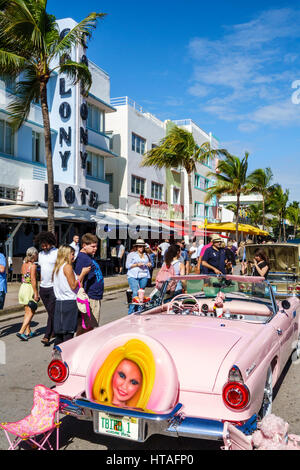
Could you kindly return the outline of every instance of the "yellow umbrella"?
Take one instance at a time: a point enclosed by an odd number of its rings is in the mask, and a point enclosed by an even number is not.
[[[225,223],[215,223],[207,224],[205,228],[210,231],[219,231],[235,232],[236,230],[236,224],[232,222],[229,222]],[[246,224],[239,224],[238,227],[238,231],[254,235],[262,235],[267,236],[268,232],[260,230],[259,228]],[[203,225],[199,225],[198,228],[203,228]]]

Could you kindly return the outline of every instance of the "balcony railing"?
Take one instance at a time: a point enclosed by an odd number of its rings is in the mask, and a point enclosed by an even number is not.
[[[158,125],[164,128],[165,126],[164,122],[163,122],[158,118],[152,114],[143,109],[143,107],[141,106],[132,99],[127,96],[122,97],[112,98],[111,98],[110,102],[113,107],[124,106],[128,105],[140,113],[144,116],[150,119]]]

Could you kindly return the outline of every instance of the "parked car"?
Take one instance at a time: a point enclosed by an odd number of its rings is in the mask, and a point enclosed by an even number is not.
[[[300,254],[300,244],[284,243],[278,244],[267,244],[263,245],[253,244],[246,246],[246,257],[247,261],[252,261],[256,250],[261,248],[267,255],[270,262],[270,269],[268,275],[268,281],[271,283],[275,296],[279,298],[284,298],[290,295],[300,294],[300,266],[299,262]],[[248,275],[251,275],[252,268],[250,263],[248,263]]]
[[[300,300],[296,297],[276,302],[271,285],[260,277],[193,275],[172,278],[187,284],[188,293],[174,297],[167,291],[168,283],[164,285],[162,298],[151,301],[142,310],[63,343],[56,347],[48,369],[49,378],[56,383],[55,389],[60,395],[61,411],[80,418],[93,421],[95,433],[143,442],[152,434],[222,440],[224,421],[243,424],[259,413],[262,417],[271,412],[273,389],[292,352],[298,357],[300,350],[299,332]]]

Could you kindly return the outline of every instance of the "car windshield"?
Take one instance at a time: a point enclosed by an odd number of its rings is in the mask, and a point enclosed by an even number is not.
[[[256,302],[256,308],[259,304],[267,306],[269,311],[276,312],[272,290],[269,283],[265,279],[260,277],[225,275],[218,276],[214,275],[189,275],[187,276],[178,276],[164,283],[160,291],[155,289],[150,301],[143,305],[142,310],[144,312],[159,306],[170,302],[182,292],[182,290],[178,291],[178,287],[185,287],[185,295],[192,296],[201,301],[207,298],[211,303],[219,294],[227,303],[229,302],[233,305],[233,301]],[[174,281],[178,282],[174,292]],[[170,290],[171,283],[173,283],[173,290]],[[247,311],[252,308],[249,303]]]
[[[227,300],[231,298],[241,298],[244,300],[254,300],[272,304],[271,292],[269,284],[261,278],[234,276],[208,276],[195,276],[195,279],[191,279],[190,275],[186,281],[186,292],[195,296],[196,297],[215,298],[219,292],[222,292]]]

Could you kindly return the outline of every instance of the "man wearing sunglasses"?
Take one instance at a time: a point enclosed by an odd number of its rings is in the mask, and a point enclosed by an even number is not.
[[[201,261],[202,267],[201,273],[206,274],[226,274],[225,266],[226,262],[226,257],[225,250],[221,247],[222,241],[221,237],[218,235],[213,235],[211,241],[212,245],[206,249],[203,256]]]

